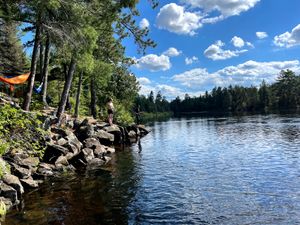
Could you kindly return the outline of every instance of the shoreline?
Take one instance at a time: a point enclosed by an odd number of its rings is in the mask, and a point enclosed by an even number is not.
[[[40,128],[36,127],[32,129],[42,129],[47,131],[42,144],[44,147],[40,156],[32,154],[33,152],[21,147],[17,149],[11,149],[0,157],[1,176],[0,185],[0,216],[4,218],[7,211],[16,206],[22,201],[22,196],[26,191],[38,188],[41,183],[45,180],[55,176],[59,176],[65,173],[75,172],[79,169],[96,168],[100,168],[110,163],[111,157],[119,147],[116,146],[129,145],[136,142],[141,138],[150,132],[142,125],[133,125],[125,127],[114,125],[110,126],[108,123],[90,118],[86,118],[82,121],[66,116],[62,127],[57,127],[54,125],[55,117],[51,115],[42,114],[43,120]],[[30,113],[19,110],[22,113],[29,117],[35,113]],[[33,134],[32,139],[35,138]]]

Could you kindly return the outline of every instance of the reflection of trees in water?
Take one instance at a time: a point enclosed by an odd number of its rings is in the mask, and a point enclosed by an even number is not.
[[[84,174],[80,174],[75,177],[68,177],[46,184],[41,188],[34,192],[26,194],[24,199],[25,205],[23,211],[12,211],[7,217],[6,224],[36,224],[34,225],[45,224],[86,225],[100,224],[127,224],[128,218],[127,208],[134,197],[141,178],[136,163],[135,155],[132,151],[124,150],[126,151],[115,154],[113,161],[113,165],[107,170],[98,170],[88,171]]]

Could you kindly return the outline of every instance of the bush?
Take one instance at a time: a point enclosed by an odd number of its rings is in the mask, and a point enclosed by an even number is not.
[[[44,136],[46,135],[46,131],[45,131],[40,128],[42,123],[38,118],[39,114],[32,114],[26,113],[21,110],[12,107],[8,105],[6,105],[0,108],[0,141],[1,139],[0,148],[0,155],[4,154],[9,151],[14,149],[19,150],[26,150],[31,154],[35,156],[42,157],[44,152],[45,144]]]

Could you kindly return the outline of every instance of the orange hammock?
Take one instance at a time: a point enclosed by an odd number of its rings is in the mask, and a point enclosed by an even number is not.
[[[25,73],[27,74],[24,74],[10,78],[1,77],[0,75],[0,82],[2,82],[6,83],[10,85],[10,90],[13,91],[14,89],[14,85],[17,84],[21,84],[26,82],[29,77],[30,73]]]

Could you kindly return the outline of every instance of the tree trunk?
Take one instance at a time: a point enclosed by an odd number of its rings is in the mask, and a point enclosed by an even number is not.
[[[70,102],[70,92],[67,97],[65,108],[65,110],[70,110],[71,109]],[[64,64],[64,70],[65,76],[65,80],[67,80],[68,74],[68,68],[66,64]]]
[[[95,84],[95,80],[93,76],[91,79],[90,87],[91,91],[91,100],[90,104],[91,112],[92,116],[95,118],[97,117],[96,106],[96,95]]]
[[[70,90],[76,66],[76,61],[74,57],[72,57],[70,64],[69,70],[68,71],[68,75],[64,85],[64,87],[59,105],[58,109],[57,114],[58,125],[60,125],[62,120],[62,116],[64,112],[67,101],[67,100]]]
[[[39,51],[40,59],[40,73],[41,83],[43,80],[43,75],[44,59],[44,55],[45,49],[43,44],[41,40],[40,43],[40,53]],[[41,37],[42,35],[42,30],[41,32]]]
[[[78,119],[79,111],[80,100],[81,88],[82,84],[83,72],[81,72],[80,75],[78,83],[78,85],[76,97],[75,113],[74,115],[76,119],[77,117]]]
[[[43,103],[46,108],[48,108],[47,98],[47,94],[48,78],[48,69],[50,57],[50,40],[48,35],[47,37],[46,44],[45,55],[43,71],[43,81],[44,79],[43,88],[43,92],[42,97]]]
[[[36,33],[35,36],[35,40],[32,55],[31,65],[31,69],[30,72],[31,72],[27,88],[27,92],[23,103],[23,108],[25,111],[29,111],[32,95],[33,88],[35,80],[36,70],[37,66],[38,54],[38,49],[40,42],[40,25],[41,24],[37,23]]]

